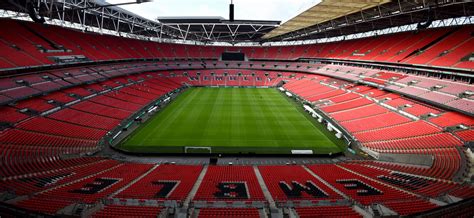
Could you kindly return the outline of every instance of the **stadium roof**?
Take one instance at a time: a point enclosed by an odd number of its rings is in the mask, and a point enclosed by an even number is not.
[[[28,13],[30,2],[35,6],[41,5],[40,13],[46,17],[58,20],[60,25],[64,25],[64,21],[79,24],[85,28],[90,27],[94,27],[100,30],[111,30],[116,32],[123,36],[130,35],[138,35],[146,37],[153,37],[162,40],[170,39],[175,40],[186,40],[204,42],[227,42],[231,43],[244,42],[252,42],[259,41],[261,37],[278,26],[281,21],[241,20],[228,21],[221,17],[159,17],[157,21],[150,20],[116,6],[111,6],[106,2],[102,0],[91,0],[87,1],[79,0],[66,0],[60,1],[48,0],[46,4],[40,4],[41,0],[8,0],[6,1],[0,1],[0,8],[6,10],[24,13]]]
[[[212,41],[240,42],[249,41],[257,41],[264,35],[280,25],[280,21],[243,20],[235,20],[233,21],[227,20],[221,17],[158,17],[158,20],[162,26],[163,29],[169,32],[175,32],[175,35],[180,35],[184,40],[192,38],[203,42]]]
[[[432,21],[453,18],[474,16],[474,5],[471,0],[404,0],[380,1],[375,5],[376,1],[364,0],[346,0],[340,1],[326,0],[327,4],[334,4],[328,6],[323,3],[322,7],[318,5],[302,13],[274,30],[264,37],[266,41],[284,41],[307,40],[333,37],[366,32],[411,24],[430,24]],[[361,10],[356,10],[356,4],[352,4],[353,7],[348,7],[344,9],[347,13],[345,15],[342,9],[345,7],[333,2],[344,2],[348,5],[351,5],[347,2],[362,2],[373,2],[375,4],[359,4]],[[313,15],[319,17],[314,19],[315,23],[306,21],[307,16]],[[300,24],[295,21],[301,20]],[[333,10],[333,12],[324,12]],[[341,8],[340,10],[334,8]]]
[[[474,4],[468,0],[343,0],[325,0],[320,4],[310,8],[294,18],[281,25],[279,21],[245,20],[230,21],[220,17],[161,17],[157,20],[150,20],[116,6],[109,6],[104,0],[64,0],[60,1],[52,0],[7,0],[0,2],[0,8],[15,13],[19,17],[28,17],[28,8],[32,5],[36,7],[40,5],[40,14],[47,18],[48,23],[65,26],[69,25],[73,27],[91,31],[105,32],[128,37],[166,41],[184,40],[186,41],[207,43],[224,42],[234,44],[245,42],[257,43],[294,41],[320,39],[366,32],[410,24],[428,24],[434,20],[471,16],[474,15]]]
[[[372,8],[391,1],[392,0],[323,0],[323,1],[300,14],[286,22],[277,28],[266,34],[263,38],[270,38],[291,32],[315,25],[351,14],[359,12],[363,10]]]

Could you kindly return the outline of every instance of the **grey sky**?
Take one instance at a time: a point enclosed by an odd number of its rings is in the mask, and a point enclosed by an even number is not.
[[[122,6],[123,8],[148,19],[154,19],[161,16],[221,16],[227,19],[228,17],[228,6],[231,0],[155,0],[152,2],[134,5]],[[293,17],[319,2],[321,0],[234,0],[235,8],[235,19],[264,20],[276,20],[285,21]],[[106,1],[112,4],[134,1],[135,0],[108,0]]]

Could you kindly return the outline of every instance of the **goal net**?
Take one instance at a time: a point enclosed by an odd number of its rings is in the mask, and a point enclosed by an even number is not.
[[[212,150],[211,151],[211,147],[192,147],[186,146],[185,149],[185,153],[208,153],[210,154]]]

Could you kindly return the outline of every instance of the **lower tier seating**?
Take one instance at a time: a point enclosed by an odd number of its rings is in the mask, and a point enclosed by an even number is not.
[[[425,135],[432,134],[442,131],[433,125],[427,123],[423,121],[417,121],[415,122],[409,122],[404,124],[400,124],[395,126],[383,128],[375,130],[371,130],[357,133],[354,134],[354,138],[355,137],[362,142],[381,141],[386,140],[406,138]]]
[[[107,205],[99,211],[93,214],[92,217],[97,218],[95,217],[99,218],[104,217],[102,218],[111,217],[134,217],[153,218],[158,216],[163,208],[162,207],[142,206],[133,206],[111,205]]]
[[[99,141],[107,132],[104,130],[96,129],[78,125],[71,123],[63,122],[56,120],[43,117],[34,117],[16,126],[17,128],[30,131],[60,136]]]
[[[356,163],[346,163],[339,165],[343,167],[350,170],[391,185],[428,197],[435,198],[443,194],[445,194],[449,191],[454,188],[459,187],[459,184],[453,183],[449,183],[441,181],[434,179],[429,179],[413,175],[397,172],[382,168],[377,168],[355,162]]]
[[[81,148],[84,150],[88,150],[97,146],[97,141],[92,140],[72,138],[68,137],[51,135],[42,133],[33,132],[25,130],[15,129],[9,129],[4,131],[0,135],[0,142],[7,144],[13,144],[21,146],[30,146],[53,147],[70,147],[74,149]]]
[[[173,165],[160,165],[143,178],[135,183],[131,186],[117,194],[116,198],[146,199],[165,200],[174,200],[183,201],[188,195],[202,170],[202,166],[180,165],[181,166]]]
[[[318,200],[323,200],[342,199],[342,197],[306,171],[303,167],[299,166],[260,166],[258,168],[274,200],[278,202],[282,202],[290,200],[294,201],[307,200],[315,201]]]
[[[461,146],[462,144],[460,140],[456,138],[452,135],[448,133],[436,133],[434,134],[417,136],[413,136],[408,138],[389,140],[372,142],[361,143],[366,147],[379,151],[388,150],[398,150],[432,148],[444,148],[448,147]]]
[[[260,215],[258,210],[257,209],[237,208],[204,208],[199,210],[198,217],[201,218],[207,218],[228,217],[241,217],[256,218],[260,218]]]
[[[209,166],[203,181],[194,198],[194,200],[210,201],[261,201],[265,200],[263,193],[258,182],[252,166]]]
[[[4,191],[14,193],[17,195],[26,195],[48,189],[60,185],[75,181],[110,168],[116,166],[119,162],[112,160],[106,160],[99,158],[85,158],[65,160],[60,160],[57,158],[51,167],[46,164],[37,164],[43,168],[37,169],[33,168],[28,171],[29,175],[25,175],[25,172],[17,171],[14,175],[24,175],[21,177],[10,177],[11,179],[0,181],[1,189],[0,187],[0,192]],[[26,167],[19,164],[14,164],[19,167]]]
[[[342,217],[359,218],[364,217],[358,213],[351,208],[352,207],[344,206],[321,206],[319,207],[299,207],[295,208],[296,211],[299,217],[303,218],[320,217],[330,217],[328,218],[337,217]]]
[[[474,129],[467,129],[469,130],[464,130],[455,132],[455,136],[456,135],[460,138],[466,142],[469,142],[474,141]]]
[[[205,169],[199,165],[166,165],[155,166],[150,164],[132,163],[124,163],[114,160],[99,158],[82,158],[64,161],[56,160],[57,164],[53,170],[39,169],[30,174],[0,179],[0,191],[26,196],[13,204],[18,207],[51,215],[68,206],[80,203],[95,204],[106,204],[104,208],[94,213],[95,216],[108,216],[117,215],[114,211],[121,211],[125,214],[131,213],[131,208],[135,207],[136,214],[153,215],[159,214],[166,200],[177,200],[182,203],[192,188],[197,188],[197,192],[192,202],[201,202],[232,205],[239,205],[253,208],[254,201],[268,202],[263,195],[263,186],[267,187],[273,199],[280,205],[290,202],[295,205],[297,214],[304,217],[314,215],[333,217],[342,215],[360,217],[359,213],[349,206],[340,206],[348,202],[340,195],[349,196],[351,200],[366,207],[381,204],[401,215],[409,215],[439,207],[425,199],[430,198],[437,198],[447,194],[461,198],[469,198],[474,196],[474,186],[418,176],[414,170],[404,173],[405,169],[395,169],[392,163],[382,164],[376,161],[362,161],[342,162],[335,164],[315,164],[307,166],[309,171],[300,165],[280,166],[273,165],[256,167],[248,166],[209,166],[198,187],[197,178]],[[257,209],[227,208],[203,208],[196,210],[198,216],[212,217],[227,216],[261,216]],[[262,175],[263,183],[259,183],[255,171]],[[316,204],[304,206],[299,203]],[[253,209],[257,212],[248,212]],[[323,204],[327,206],[315,206]]]
[[[383,168],[396,171],[403,172],[415,175],[427,176],[428,177],[446,179],[452,179],[455,174],[459,169],[461,165],[461,158],[459,153],[456,148],[450,147],[452,148],[437,148],[433,149],[411,150],[400,150],[391,153],[400,154],[412,154],[429,155],[433,156],[433,165],[430,167],[426,167],[400,164],[388,162],[374,161],[364,162],[364,164]]]
[[[468,198],[474,195],[474,188],[469,185],[446,181],[457,177],[464,164],[458,150],[466,141],[472,141],[471,129],[474,124],[471,117],[423,106],[401,107],[412,103],[396,94],[321,76],[296,74],[293,80],[285,73],[286,88],[312,98],[318,108],[355,136],[364,147],[380,152],[399,154],[425,154],[433,156],[433,166],[425,167],[375,161],[366,161],[308,166],[310,173],[301,165],[279,166],[248,166],[156,165],[133,163],[122,163],[115,160],[77,156],[96,151],[103,136],[125,119],[156,99],[178,88],[183,81],[198,83],[183,75],[173,75],[169,72],[153,73],[117,77],[113,79],[72,88],[34,98],[38,99],[0,107],[2,127],[0,134],[0,192],[26,196],[12,205],[53,215],[66,206],[79,203],[95,204],[99,202],[119,200],[123,202],[155,202],[175,201],[181,205],[195,187],[196,193],[190,202],[223,203],[249,206],[255,201],[268,203],[263,191],[267,188],[271,196],[277,203],[309,201],[313,204],[321,202],[328,204],[339,204],[343,197],[342,193],[358,204],[369,206],[380,203],[401,215],[408,215],[438,207],[424,198],[443,196],[447,194],[462,198]],[[267,84],[280,80],[266,80],[261,71],[254,75],[237,76],[240,82],[227,80],[230,76],[202,74],[200,84]],[[340,210],[349,215],[360,216],[350,206],[308,207],[298,207],[302,217],[314,209],[312,213],[327,216],[338,215]],[[118,215],[108,210],[123,210],[114,207],[130,207],[107,204],[103,210],[96,213],[97,217]],[[199,211],[198,216],[228,216],[239,213],[214,212],[207,208]],[[438,116],[420,120],[401,112],[421,116],[430,111]],[[454,131],[444,128],[463,124],[468,129]],[[150,207],[154,215],[160,213],[162,207]],[[389,109],[380,103],[386,103],[402,111]],[[201,172],[204,177],[202,183],[198,183]],[[54,108],[59,109],[42,114],[34,112],[45,112]],[[124,214],[129,213],[133,209],[123,209]],[[242,212],[246,216],[253,216],[251,212]],[[135,206],[138,211],[147,206]],[[124,90],[119,88],[124,84],[128,84]],[[116,86],[116,91],[100,92],[110,90]],[[407,185],[408,180],[417,182]],[[330,207],[334,208],[334,213],[329,212]],[[264,180],[259,182],[259,173]]]
[[[354,173],[349,170],[345,170],[337,165],[311,165],[307,166],[318,175],[338,189],[355,200],[365,205],[369,205],[373,203],[380,203],[389,202],[395,200],[404,199],[406,200],[411,199],[414,201],[423,201],[423,200],[410,193],[396,189],[383,183],[373,181],[365,178]],[[424,200],[423,207],[414,207],[409,203],[405,203],[391,208],[398,213],[403,214],[407,211],[411,211],[411,213],[415,213],[419,211],[424,211],[435,207],[437,206]]]
[[[49,214],[53,214],[64,207],[75,202],[93,203],[102,198],[111,194],[129,183],[134,179],[141,175],[151,168],[153,166],[146,164],[122,164],[102,172],[86,179],[77,181],[61,187],[38,194],[33,197],[16,203],[16,205],[24,208],[42,212]],[[57,200],[59,204],[44,204],[52,199]]]
[[[77,124],[98,129],[107,130],[113,129],[115,127],[120,123],[120,120],[118,119],[97,115],[72,109],[66,108],[55,113],[49,116],[50,118],[70,123]]]

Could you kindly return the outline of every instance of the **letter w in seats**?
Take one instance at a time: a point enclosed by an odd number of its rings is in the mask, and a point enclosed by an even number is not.
[[[285,182],[284,181],[280,181],[279,185],[280,187],[288,198],[298,198],[302,197],[302,192],[305,192],[310,195],[316,198],[324,198],[328,197],[328,194],[323,191],[312,182],[312,181],[308,180],[304,185],[296,181],[291,181],[292,187]]]

